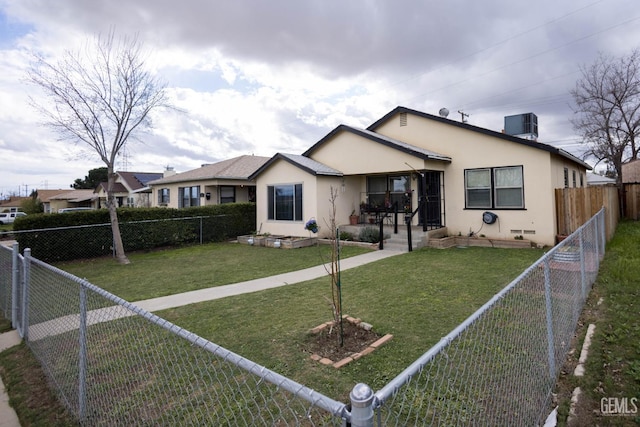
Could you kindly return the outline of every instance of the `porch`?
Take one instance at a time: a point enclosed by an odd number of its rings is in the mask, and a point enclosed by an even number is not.
[[[405,251],[409,250],[408,234],[409,232],[406,225],[398,225],[396,234],[396,227],[392,224],[383,224],[383,236],[385,236],[383,244],[383,249]],[[442,227],[424,231],[424,227],[415,225],[411,227],[411,249],[417,249],[428,246],[430,239],[436,239],[448,236],[448,228]],[[340,232],[346,232],[350,233],[356,238],[359,236],[361,231],[366,228],[371,228],[380,229],[379,224],[369,224],[362,223],[354,225],[339,225]]]

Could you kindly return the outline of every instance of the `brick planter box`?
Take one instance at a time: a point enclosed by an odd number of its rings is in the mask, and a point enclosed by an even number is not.
[[[393,338],[393,334],[386,334],[374,342],[363,348],[360,352],[354,353],[340,360],[336,361],[322,357],[317,354],[312,354],[310,358],[321,363],[322,364],[332,366],[337,369],[341,368],[352,361],[357,360],[364,356],[373,352],[388,342]],[[373,326],[364,322],[359,319],[346,315],[343,315],[343,319],[364,329],[370,330]],[[336,325],[332,320],[316,327],[311,330],[311,333],[320,333],[323,329]]]

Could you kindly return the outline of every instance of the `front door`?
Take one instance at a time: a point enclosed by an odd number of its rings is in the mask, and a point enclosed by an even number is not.
[[[421,204],[420,220],[420,224],[429,228],[439,228],[443,226],[441,207],[442,207],[442,194],[441,190],[442,182],[442,172],[438,171],[423,171],[424,178],[419,181],[419,195],[424,198],[425,203]]]

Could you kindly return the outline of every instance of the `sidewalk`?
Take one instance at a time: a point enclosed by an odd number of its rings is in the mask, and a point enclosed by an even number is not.
[[[328,275],[326,264],[288,273],[227,285],[209,288],[135,302],[132,303],[143,309],[152,312],[211,300],[284,286],[310,280]],[[405,252],[387,249],[380,251],[374,251],[340,260],[340,270],[346,270],[397,255]],[[9,398],[5,391],[4,385],[0,380],[0,427],[20,427],[19,421],[15,412],[8,402]],[[0,352],[19,344],[21,340],[16,330],[0,334]]]
[[[328,274],[324,264],[302,270],[277,275],[233,284],[209,288],[135,302],[134,304],[148,311],[153,312],[211,300],[278,287],[314,279]],[[345,270],[404,253],[403,251],[387,250],[380,250],[347,258],[340,261],[340,269]]]
[[[0,379],[0,427],[19,427],[20,425],[17,415],[14,410],[9,404],[9,398],[6,392],[4,385]],[[0,352],[19,344],[21,340],[16,330],[12,330],[12,331],[0,334]]]

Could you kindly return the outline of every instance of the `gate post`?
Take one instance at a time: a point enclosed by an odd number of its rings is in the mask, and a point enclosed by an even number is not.
[[[22,306],[21,311],[22,317],[21,321],[22,333],[21,339],[22,337],[27,342],[29,338],[28,334],[29,330],[29,312],[28,314],[29,306],[29,298],[30,276],[31,251],[29,247],[24,250],[23,261],[22,294]]]
[[[373,407],[374,394],[372,389],[367,384],[359,383],[355,385],[350,393],[351,407],[351,421],[350,425],[353,427],[373,427],[374,414]]]
[[[20,277],[19,272],[19,245],[16,241],[12,246],[12,275],[11,298],[11,319],[12,327],[17,329],[18,297],[18,290],[20,285],[19,278]]]

